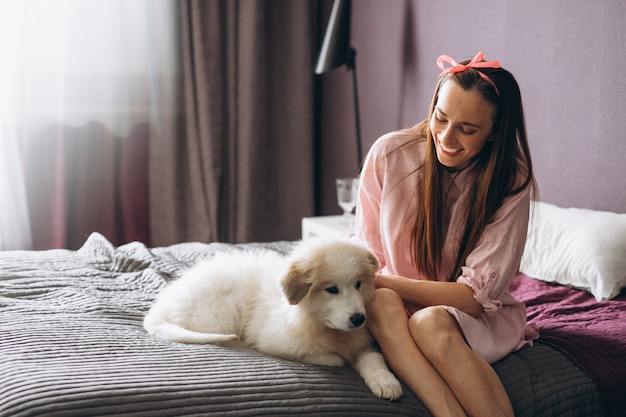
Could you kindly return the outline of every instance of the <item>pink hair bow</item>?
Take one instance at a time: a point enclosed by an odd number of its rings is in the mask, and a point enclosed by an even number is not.
[[[440,77],[446,74],[456,73],[465,71],[470,68],[474,69],[487,68],[501,68],[500,61],[485,61],[483,52],[479,52],[468,64],[464,65],[455,62],[454,59],[446,55],[441,55],[437,60],[437,65],[442,69],[442,73],[438,76]],[[497,94],[500,95],[499,91],[494,82],[486,75],[482,71],[477,71],[479,75],[493,86]],[[445,67],[445,63],[452,65],[449,67]]]

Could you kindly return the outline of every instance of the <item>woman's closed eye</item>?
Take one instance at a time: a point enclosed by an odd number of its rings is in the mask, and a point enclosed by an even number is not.
[[[440,114],[439,112],[435,112],[435,118],[437,122],[442,123],[442,124],[447,123],[447,119]]]
[[[467,135],[473,135],[478,131],[473,124],[462,122],[455,126],[458,131],[462,134]],[[439,109],[435,109],[434,116],[436,122],[442,125],[448,124],[449,122],[446,116]]]
[[[477,132],[476,131],[475,129],[468,129],[462,126],[459,129],[461,133],[465,134],[466,135],[471,135]]]

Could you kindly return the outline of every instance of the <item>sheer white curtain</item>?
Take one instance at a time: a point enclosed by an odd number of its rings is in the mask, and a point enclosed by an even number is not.
[[[56,124],[79,126],[95,121],[119,137],[125,137],[137,124],[148,122],[154,133],[149,137],[156,137],[174,113],[170,110],[174,103],[176,81],[180,74],[178,67],[177,4],[175,0],[0,0],[0,175],[0,249],[28,249],[31,241],[28,207],[20,153],[25,146],[36,147],[35,138],[44,127]]]

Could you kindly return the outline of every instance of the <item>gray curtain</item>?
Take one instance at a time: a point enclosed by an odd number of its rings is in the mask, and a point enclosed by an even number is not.
[[[185,241],[213,241],[238,242],[295,239],[299,237],[301,218],[314,213],[313,75],[314,17],[312,1],[304,0],[185,0],[180,2],[181,59],[183,70],[180,123],[160,140],[150,144],[150,199],[152,244],[156,246]]]

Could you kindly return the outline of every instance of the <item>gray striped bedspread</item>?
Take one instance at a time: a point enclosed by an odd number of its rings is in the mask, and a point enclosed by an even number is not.
[[[401,400],[391,402],[375,398],[353,369],[327,367],[296,363],[244,349],[231,349],[208,345],[188,345],[173,343],[150,337],[142,327],[143,317],[161,288],[196,262],[220,251],[259,248],[287,253],[293,244],[280,242],[234,245],[219,243],[188,243],[159,248],[149,248],[137,242],[115,248],[100,234],[92,234],[80,250],[20,251],[0,252],[0,417],[53,416],[254,416],[323,415],[350,416],[431,416],[421,402],[405,388]],[[579,416],[603,416],[602,400],[596,383],[570,360],[553,347],[538,343],[533,347],[523,348],[493,365],[508,391],[518,417]]]

